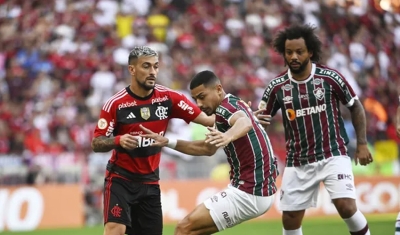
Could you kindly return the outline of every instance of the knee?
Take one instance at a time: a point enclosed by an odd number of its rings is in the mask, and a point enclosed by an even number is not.
[[[300,228],[304,214],[304,210],[302,211],[284,211],[282,215],[282,221],[283,225],[286,230],[292,230]]]
[[[333,202],[340,216],[344,219],[349,218],[355,214],[357,210],[357,208],[355,200],[350,198],[340,198],[338,199],[334,199]]]
[[[183,220],[179,221],[175,229],[175,235],[188,234],[190,234],[192,229],[192,224],[190,216],[186,216]]]
[[[126,227],[125,225],[111,222],[107,222],[104,228],[104,235],[125,235]]]

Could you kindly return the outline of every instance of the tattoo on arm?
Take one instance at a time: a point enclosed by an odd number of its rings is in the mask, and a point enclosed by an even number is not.
[[[109,138],[105,136],[100,136],[95,138],[92,141],[92,148],[94,152],[107,152],[117,147],[115,144],[114,136]]]
[[[357,140],[357,144],[367,144],[366,131],[366,118],[363,106],[359,100],[356,100],[352,107],[350,107],[352,121],[356,134]]]

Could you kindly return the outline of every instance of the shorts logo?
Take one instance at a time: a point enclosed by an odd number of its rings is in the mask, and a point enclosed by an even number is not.
[[[280,199],[281,201],[284,195],[284,191],[282,189],[280,192]]]
[[[212,202],[218,202],[218,197],[217,196],[213,196],[211,199]]]
[[[144,107],[140,109],[141,117],[146,120],[150,118],[150,109],[148,107]]]
[[[226,222],[228,228],[234,226],[234,224],[228,213],[229,212],[222,212],[222,214]]]
[[[338,180],[353,180],[352,175],[350,174],[338,174]]]
[[[221,197],[224,198],[228,195],[227,194],[224,190],[222,193],[221,191]]]
[[[122,208],[118,206],[120,205],[116,204],[111,210],[111,214],[115,217],[119,217],[117,218],[121,217],[121,214]]]
[[[106,128],[107,126],[107,122],[104,118],[100,118],[102,119],[99,119],[98,124],[98,128],[102,130]]]
[[[353,185],[349,183],[350,184],[346,184],[346,190],[351,191],[353,191],[354,186]]]

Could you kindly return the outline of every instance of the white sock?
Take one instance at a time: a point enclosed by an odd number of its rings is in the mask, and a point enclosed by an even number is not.
[[[344,221],[347,225],[349,230],[352,235],[370,235],[370,231],[369,230],[367,221],[363,214],[358,210],[357,211],[352,217],[345,219],[344,220]]]
[[[283,229],[283,235],[303,235],[302,233],[302,229],[301,227],[295,230],[287,230]]]
[[[400,213],[399,213],[396,220],[395,227],[395,235],[400,235]]]

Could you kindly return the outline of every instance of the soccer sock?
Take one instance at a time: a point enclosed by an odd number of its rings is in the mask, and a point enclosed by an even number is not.
[[[400,213],[399,213],[396,220],[395,227],[395,235],[400,235]]]
[[[370,235],[370,231],[369,230],[367,221],[363,214],[358,210],[357,211],[352,217],[345,219],[344,220],[344,221],[347,225],[351,235]]]
[[[283,229],[283,235],[303,235],[302,233],[302,229],[301,227],[295,230],[287,230]]]

